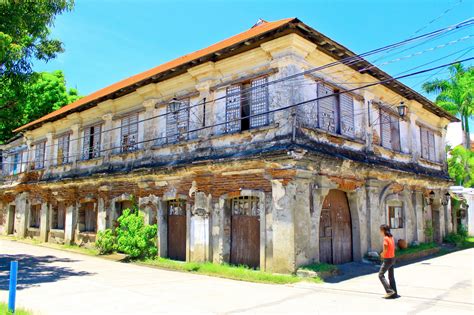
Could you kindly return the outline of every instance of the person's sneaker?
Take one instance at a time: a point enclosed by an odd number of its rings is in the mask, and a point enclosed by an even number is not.
[[[389,299],[394,298],[397,294],[394,292],[390,292],[392,293],[387,293],[384,297],[385,299]]]

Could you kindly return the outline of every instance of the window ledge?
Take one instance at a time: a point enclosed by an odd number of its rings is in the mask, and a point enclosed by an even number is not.
[[[64,233],[65,229],[60,229],[52,228],[51,227],[50,232],[57,233]]]
[[[388,148],[385,147],[378,144],[373,144],[374,147],[380,148],[387,151],[391,153],[393,153],[404,156],[409,157],[412,155],[409,153],[404,152],[395,150]]]
[[[425,163],[437,166],[441,166],[442,168],[443,164],[443,163],[435,161],[430,160],[425,158],[420,157],[419,160]]]
[[[99,160],[103,159],[103,156],[99,156],[99,157],[88,159],[81,159],[77,160],[77,163],[80,164],[84,164],[95,161],[99,161]]]
[[[310,131],[314,131],[323,134],[344,139],[348,141],[355,142],[361,144],[365,144],[365,141],[359,138],[352,138],[348,136],[341,134],[336,133],[325,130],[326,129],[317,128],[301,127],[301,129],[309,130]]]
[[[32,227],[28,227],[28,231],[40,231],[40,228]]]
[[[93,232],[85,231],[82,232],[78,231],[78,234],[86,236],[94,236],[98,233],[97,232]]]

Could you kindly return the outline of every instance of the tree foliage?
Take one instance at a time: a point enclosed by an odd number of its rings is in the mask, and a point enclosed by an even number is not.
[[[13,136],[12,130],[13,130],[29,122],[45,115],[80,98],[76,89],[67,89],[64,74],[60,71],[55,71],[51,73],[46,72],[34,74],[30,79],[25,82],[16,82],[15,85],[21,85],[21,87],[14,88],[0,89],[0,104],[9,103],[15,103],[15,106],[10,106],[0,110],[0,143],[7,140]]]
[[[457,146],[450,151],[450,156],[448,159],[448,171],[451,178],[455,181],[457,185],[461,185],[465,187],[474,187],[474,152],[462,146]]]
[[[465,146],[470,149],[470,142],[469,131],[470,133],[469,118],[474,114],[474,100],[473,96],[474,92],[474,67],[465,68],[462,64],[458,63],[449,67],[451,77],[446,80],[436,79],[423,84],[423,89],[429,93],[437,93],[436,104],[438,105],[452,114],[460,117],[462,125],[462,129],[465,133],[466,141]]]

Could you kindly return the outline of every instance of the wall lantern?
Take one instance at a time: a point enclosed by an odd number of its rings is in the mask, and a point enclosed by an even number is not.
[[[182,103],[175,98],[173,98],[169,103],[169,111],[174,113],[178,111],[180,107],[180,103]]]
[[[428,197],[425,197],[425,201],[427,205],[432,205],[434,200],[435,195],[434,191],[432,191],[430,192]]]
[[[449,193],[447,193],[444,195],[444,199],[443,197],[441,204],[442,202],[443,207],[444,206],[448,205],[449,202],[451,197]]]
[[[397,107],[398,112],[399,116],[403,118],[404,117],[406,116],[407,112],[407,107],[404,103],[403,100]]]

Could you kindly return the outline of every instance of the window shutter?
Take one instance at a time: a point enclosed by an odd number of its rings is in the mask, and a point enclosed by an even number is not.
[[[251,82],[251,91],[250,114],[250,128],[264,126],[268,124],[268,92],[267,77],[262,77],[264,78],[259,78]],[[257,114],[258,116],[253,116]],[[259,115],[258,114],[263,114]]]
[[[336,132],[336,116],[335,103],[336,99],[334,95],[327,97],[318,100],[318,116],[319,128],[332,132]],[[318,98],[330,95],[334,93],[333,89],[321,83],[318,83]]]
[[[400,129],[399,120],[396,116],[391,116],[390,129],[391,137],[391,149],[397,151],[401,151],[400,136]]]
[[[380,110],[380,128],[381,140],[380,142],[381,146],[386,147],[384,148],[392,149],[392,145],[391,138],[392,134],[391,127],[392,123],[391,118],[389,114],[383,110]]]
[[[235,85],[227,88],[226,93],[226,132],[235,132],[241,130],[241,85]]]
[[[121,141],[122,151],[131,151],[136,149],[136,143],[138,139],[138,115],[139,114],[135,113],[121,119]]]
[[[177,129],[179,140],[186,140],[188,135],[189,121],[189,99],[184,101],[180,102],[180,105],[176,120],[177,120]]]
[[[97,125],[93,127],[92,126],[93,137],[93,141],[91,150],[93,158],[99,157],[101,154],[101,144],[100,146],[101,140],[101,125]]]
[[[436,161],[437,159],[436,160],[435,142],[435,137],[433,132],[429,131],[428,132],[428,143],[429,159],[432,161]]]
[[[91,134],[91,127],[84,129],[83,146],[83,155],[82,159],[87,160],[85,159],[89,159],[91,146],[90,142]]]
[[[426,158],[429,159],[429,146],[428,133],[426,129],[424,128],[420,128],[421,146],[421,154],[422,158]]]
[[[178,138],[177,119],[176,113],[172,112],[171,104],[170,103],[167,107],[166,124],[166,129],[167,141],[168,143],[172,143],[176,142]]]
[[[354,110],[353,99],[349,94],[344,93],[339,95],[340,107],[340,112],[341,134],[350,137],[354,137]]]

